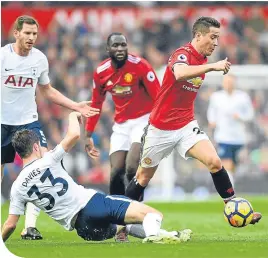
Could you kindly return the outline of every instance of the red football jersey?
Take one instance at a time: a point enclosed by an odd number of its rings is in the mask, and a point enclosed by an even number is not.
[[[150,123],[157,128],[164,130],[174,130],[182,128],[194,119],[194,101],[197,95],[197,93],[205,77],[205,73],[195,78],[185,81],[176,81],[173,71],[173,66],[178,63],[180,64],[195,65],[201,65],[207,62],[207,58],[197,52],[192,45],[189,43],[184,46],[175,50],[169,59],[165,73],[162,86],[158,94],[152,111],[150,117]]]
[[[94,79],[92,101],[91,106],[97,108],[101,109],[103,103],[107,92],[110,92],[115,105],[115,122],[122,123],[130,119],[135,119],[151,112],[154,101],[160,88],[159,82],[152,67],[145,59],[129,54],[124,66],[118,69],[113,67],[110,58],[105,60],[99,65],[94,73]],[[86,130],[93,132],[96,125],[99,119],[100,115],[96,115],[87,119]]]

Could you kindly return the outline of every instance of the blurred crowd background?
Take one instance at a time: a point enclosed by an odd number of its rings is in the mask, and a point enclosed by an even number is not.
[[[106,38],[112,32],[121,32],[125,34],[128,40],[129,52],[146,58],[153,66],[161,80],[164,68],[171,52],[183,44],[191,40],[191,28],[195,19],[200,16],[212,16],[219,19],[222,23],[220,45],[213,55],[208,61],[212,62],[227,57],[233,65],[268,65],[268,7],[266,2],[167,2],[44,2],[2,2],[2,46],[14,41],[12,28],[12,24],[18,15],[26,14],[34,16],[40,23],[40,33],[36,47],[45,53],[48,58],[50,68],[49,75],[53,86],[71,99],[78,101],[91,99],[92,75],[94,70],[103,59],[107,58],[105,50]],[[263,183],[263,177],[268,177],[268,84],[257,88],[246,88],[250,95],[255,109],[255,119],[248,124],[249,138],[247,146],[241,151],[238,177],[249,178],[249,185],[253,177]],[[79,143],[73,153],[64,161],[68,170],[78,182],[86,185],[97,184],[99,188],[106,190],[109,179],[110,166],[109,161],[109,140],[112,130],[114,108],[110,97],[108,95],[102,111],[101,118],[93,135],[96,146],[102,151],[100,160],[94,162],[87,157],[84,150],[83,140]],[[48,102],[37,91],[37,100],[40,120],[43,126],[50,148],[56,145],[65,134],[67,122],[66,118],[69,111]],[[194,161],[186,163],[175,154],[174,165],[177,175],[175,179],[179,189],[184,189],[187,184],[190,192],[197,186],[209,184],[203,173],[196,173],[196,170],[206,171],[200,164]],[[206,80],[196,101],[196,117],[203,129],[211,136],[208,126],[206,114],[210,94],[221,87],[220,82],[212,86],[206,85]],[[6,167],[5,183],[4,188],[9,186],[16,177],[21,165],[18,157],[15,163]],[[162,183],[155,178],[155,186]]]

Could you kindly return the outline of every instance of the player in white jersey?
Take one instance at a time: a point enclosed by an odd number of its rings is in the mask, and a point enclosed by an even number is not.
[[[237,158],[239,151],[247,142],[246,122],[248,122],[252,120],[254,116],[254,111],[250,97],[245,91],[234,89],[235,79],[234,75],[225,75],[223,81],[223,90],[213,93],[210,98],[207,116],[210,125],[214,130],[214,139],[217,144],[218,152],[219,155],[222,160],[223,165],[229,173],[229,177],[233,182],[233,175],[237,162]]]
[[[96,110],[90,109],[87,101],[77,103],[69,99],[52,87],[48,76],[49,68],[48,61],[45,55],[33,46],[37,38],[39,25],[34,18],[27,16],[19,16],[15,22],[14,29],[14,35],[16,42],[5,46],[1,48],[1,94],[2,92],[1,102],[1,177],[3,177],[3,171],[5,163],[13,163],[15,156],[15,151],[11,143],[11,137],[16,131],[24,128],[33,130],[38,134],[42,147],[46,149],[47,145],[46,139],[38,119],[37,106],[35,101],[36,87],[38,86],[43,96],[55,103],[73,110],[80,112],[87,117],[93,114],[97,114]],[[43,239],[40,233],[36,228],[36,219],[40,211],[30,204],[27,209],[25,225],[25,229],[22,233],[22,238],[27,239]]]
[[[66,136],[56,148],[48,152],[44,152],[40,144],[39,136],[33,131],[25,129],[16,132],[12,139],[12,143],[16,151],[22,159],[24,166],[18,177],[13,184],[11,191],[9,214],[8,218],[3,226],[2,233],[3,240],[6,241],[15,229],[20,216],[24,214],[25,208],[25,204],[29,202],[33,203],[66,229],[70,231],[76,229],[78,235],[86,240],[92,240],[99,241],[111,238],[116,235],[117,225],[133,224],[142,224],[144,232],[144,242],[154,242],[158,243],[173,242],[180,242],[189,240],[191,235],[191,230],[186,230],[179,232],[168,232],[160,229],[163,216],[160,212],[144,204],[131,200],[125,196],[107,195],[99,193],[92,189],[87,189],[75,183],[62,166],[62,159],[75,145],[80,137],[80,128],[79,124],[82,120],[81,114],[77,112],[72,112],[69,116],[69,126]]]

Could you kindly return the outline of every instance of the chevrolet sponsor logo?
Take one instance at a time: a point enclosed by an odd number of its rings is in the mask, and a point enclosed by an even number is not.
[[[126,86],[128,87],[119,86],[121,85],[116,85],[113,89],[112,91],[116,94],[127,94],[132,93],[131,88],[132,87]]]

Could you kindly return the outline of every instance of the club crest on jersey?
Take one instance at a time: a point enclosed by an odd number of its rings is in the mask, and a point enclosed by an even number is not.
[[[127,72],[124,76],[124,78],[125,82],[130,83],[132,82],[133,78],[132,74],[128,73]]]
[[[187,57],[183,54],[181,54],[176,58],[180,61],[185,62],[187,59]]]
[[[149,165],[153,162],[152,161],[149,157],[147,157],[143,159],[143,162],[148,165]]]
[[[192,84],[192,86],[196,87],[197,88],[198,88],[202,85],[203,81],[201,77],[195,77],[197,78],[193,78],[187,81],[188,82]]]
[[[37,76],[38,70],[38,68],[36,67],[32,67],[31,70],[33,76]]]
[[[155,74],[151,71],[149,71],[147,75],[147,77],[148,81],[153,82],[155,79]]]

